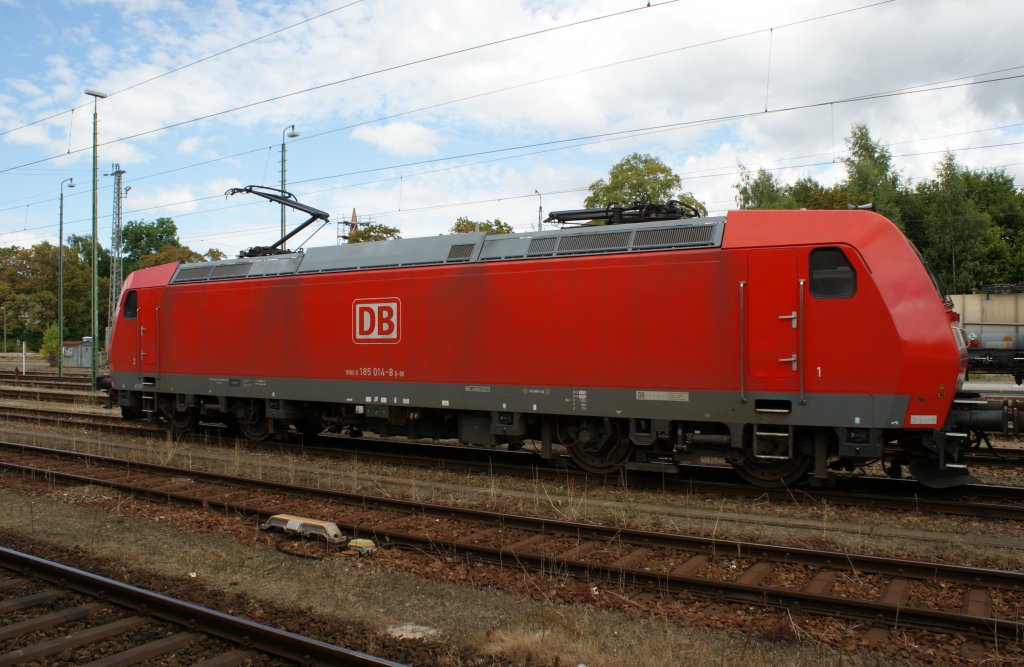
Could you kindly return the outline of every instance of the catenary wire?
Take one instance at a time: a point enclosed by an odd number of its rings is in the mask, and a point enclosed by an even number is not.
[[[518,40],[640,11],[676,3],[682,0],[661,0],[661,2],[648,3],[646,7],[638,7],[542,29],[434,55],[321,84],[244,104],[227,109],[129,135],[97,144],[100,147],[134,139],[239,111],[346,83],[397,70]],[[0,169],[0,174],[59,158],[69,154],[92,150],[92,145],[19,165]]]
[[[107,97],[111,97],[191,67],[265,39],[363,2],[365,0],[354,0],[349,3],[264,34],[228,48],[171,69],[149,78],[132,84],[108,94]],[[62,111],[8,130],[0,131],[1,136],[21,130],[60,116],[89,106],[92,102],[85,102],[66,111]],[[70,146],[66,154],[71,153]]]

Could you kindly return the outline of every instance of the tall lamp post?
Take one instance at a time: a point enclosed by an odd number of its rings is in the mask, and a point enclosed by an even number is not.
[[[287,127],[282,130],[281,154],[281,191],[283,195],[286,190],[286,138],[296,138],[300,136],[296,129],[294,124]],[[281,237],[283,238],[287,235],[286,228],[286,206],[281,203]],[[281,246],[282,251],[286,249],[286,245],[284,242]]]
[[[97,195],[98,175],[98,118],[97,105],[98,99],[106,98],[107,94],[86,88],[85,94],[94,97],[93,132],[93,145],[92,156],[93,160],[92,177],[92,207],[91,290],[92,294],[91,321],[91,333],[92,337],[91,352],[91,382],[95,388],[97,375],[98,323],[98,205]]]
[[[4,346],[4,352],[7,353],[7,324],[6,307],[0,307],[3,312],[3,324]]]
[[[64,320],[63,293],[64,285],[63,270],[64,266],[63,245],[64,197],[63,191],[65,183],[69,188],[76,187],[73,178],[68,178],[61,181],[59,224],[59,250],[58,263],[59,267],[58,290],[58,376],[63,378],[63,362]]]
[[[542,224],[542,209],[543,211],[542,202],[542,195],[539,191],[535,189],[535,194],[539,197],[538,216],[538,231],[543,231]]]

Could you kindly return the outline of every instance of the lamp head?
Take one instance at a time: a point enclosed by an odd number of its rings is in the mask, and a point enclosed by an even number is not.
[[[90,89],[87,89],[84,91],[86,95],[93,96],[94,98],[101,99],[108,97],[108,95],[104,93]]]
[[[71,188],[75,187],[75,183],[72,177],[68,181],[68,187]]]

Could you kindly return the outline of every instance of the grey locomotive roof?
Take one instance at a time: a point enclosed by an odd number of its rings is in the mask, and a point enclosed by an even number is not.
[[[171,280],[172,284],[219,280],[402,267],[512,260],[525,260],[558,257],[693,248],[720,247],[726,217],[579,227],[559,230],[502,235],[491,235],[483,232],[312,248],[304,252],[180,265]]]

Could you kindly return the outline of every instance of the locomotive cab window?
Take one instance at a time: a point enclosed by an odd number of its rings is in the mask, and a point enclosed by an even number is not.
[[[850,298],[856,293],[856,272],[841,249],[836,247],[828,247],[811,250],[809,264],[809,283],[811,296],[817,298]]]
[[[124,315],[125,319],[134,319],[137,317],[138,307],[138,299],[136,291],[132,290],[127,293],[124,302]]]

